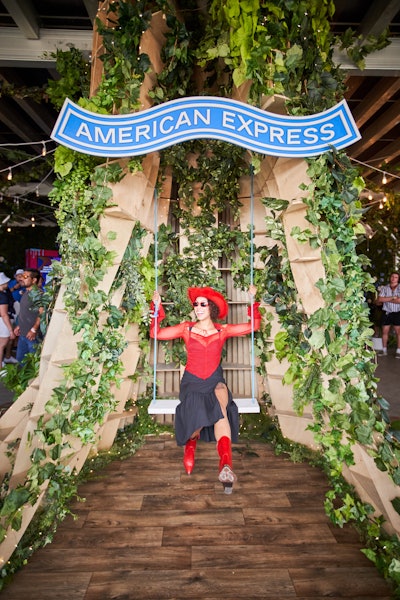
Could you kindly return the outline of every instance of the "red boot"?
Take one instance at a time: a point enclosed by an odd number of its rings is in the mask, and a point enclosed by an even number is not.
[[[189,476],[194,468],[195,460],[195,453],[197,441],[197,437],[196,439],[191,439],[186,443],[184,452],[183,463],[186,471]]]
[[[217,443],[217,450],[220,457],[219,470],[219,475],[218,480],[223,484],[224,488],[224,492],[227,494],[231,494],[232,492],[233,483],[237,480],[237,478],[232,469],[232,457],[231,440],[227,436],[223,436]]]

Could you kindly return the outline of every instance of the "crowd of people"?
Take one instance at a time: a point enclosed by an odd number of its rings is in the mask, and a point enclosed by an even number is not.
[[[37,343],[40,339],[40,320],[41,308],[37,306],[35,300],[30,292],[34,290],[41,290],[41,274],[37,269],[17,269],[12,280],[4,272],[0,272],[0,358],[2,367],[9,363],[22,364],[27,354],[35,351]]]

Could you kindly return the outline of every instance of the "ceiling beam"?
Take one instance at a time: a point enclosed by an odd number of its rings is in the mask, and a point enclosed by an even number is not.
[[[46,113],[38,103],[14,96],[13,100],[20,108],[23,113],[26,113],[43,133],[48,137],[52,130],[53,124],[48,122],[48,118],[49,114],[47,109]],[[15,78],[13,82],[8,81],[0,72],[0,82],[7,84],[13,83],[16,86],[23,86],[23,81],[18,77]],[[1,122],[2,109],[0,112],[0,120]]]
[[[333,56],[334,63],[350,73],[350,75],[375,76],[400,76],[400,38],[389,38],[390,44],[383,49],[369,54],[365,57],[365,68],[361,69],[352,61],[344,51],[340,51],[337,47],[334,51]]]
[[[92,24],[94,24],[98,9],[98,4],[99,4],[98,0],[83,0],[85,7]]]
[[[351,157],[358,157],[366,150],[375,143],[400,122],[400,99],[391,105],[390,108],[386,111],[368,127],[362,133],[362,138],[347,150]]]
[[[384,148],[384,156],[380,157],[375,157],[374,163],[379,169],[384,163],[387,164],[393,160],[397,158],[400,152],[400,139],[396,139]]]
[[[27,39],[39,39],[39,24],[35,10],[31,0],[1,0],[4,6],[19,29],[21,34]]]
[[[35,131],[32,127],[28,125],[25,119],[21,117],[21,112],[15,108],[15,105],[11,105],[6,106],[3,104],[1,108],[0,121],[11,131],[22,140],[25,142],[40,141],[37,130]]]
[[[357,34],[362,36],[365,40],[367,37],[372,35],[377,37],[387,29],[393,19],[400,10],[400,0],[374,0],[371,5],[365,16],[361,22],[357,32]]]
[[[381,169],[383,165],[387,165],[389,173],[387,171],[387,180],[392,182],[393,178],[390,173],[392,169],[390,164],[392,160],[396,160],[398,158],[400,151],[400,139],[397,139],[384,147],[384,156],[380,156],[374,157],[373,164],[375,169],[371,168],[367,168],[363,170],[363,177],[370,177],[371,181],[377,182],[377,177],[378,177],[376,169]],[[379,178],[382,179],[382,174],[379,174]],[[395,166],[394,166],[393,170],[397,170]]]
[[[389,101],[397,93],[400,88],[400,78],[392,77],[385,77],[380,79],[379,83],[374,86],[352,112],[354,118],[359,129],[371,118],[377,113],[380,108]]]
[[[55,62],[55,58],[50,55],[57,53],[56,50],[68,51],[72,46],[80,50],[89,56],[92,50],[92,45],[93,31],[71,30],[58,30],[40,29],[40,38],[35,40],[25,39],[21,34],[19,30],[15,28],[0,28],[0,66],[7,67],[51,67]]]

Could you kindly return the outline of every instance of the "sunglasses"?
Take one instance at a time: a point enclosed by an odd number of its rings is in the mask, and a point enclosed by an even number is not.
[[[193,307],[197,307],[199,306],[204,307],[208,306],[208,303],[206,302],[193,302]]]

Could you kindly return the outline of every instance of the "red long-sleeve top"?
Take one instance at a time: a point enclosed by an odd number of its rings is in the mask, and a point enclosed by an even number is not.
[[[195,333],[191,329],[197,324],[194,322],[186,321],[176,325],[160,328],[160,322],[165,318],[165,313],[161,303],[159,306],[157,319],[152,318],[150,328],[150,336],[163,341],[181,338],[183,339],[186,347],[187,357],[186,370],[196,376],[202,379],[206,379],[216,370],[220,363],[223,345],[228,338],[242,336],[251,333],[252,329],[255,331],[259,330],[261,323],[261,315],[258,309],[260,303],[253,303],[253,311],[248,307],[248,315],[251,316],[251,312],[253,312],[253,329],[251,322],[236,324],[214,324],[217,332],[206,337]],[[155,336],[155,323],[157,320],[157,331]]]

